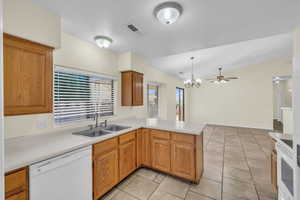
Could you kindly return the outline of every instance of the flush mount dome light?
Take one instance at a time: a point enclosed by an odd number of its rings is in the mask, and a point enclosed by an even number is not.
[[[183,10],[181,5],[179,3],[175,2],[164,2],[166,3],[159,4],[154,10],[154,14],[157,19],[163,24],[165,24],[167,25],[175,23],[179,18],[182,13]]]
[[[96,36],[94,39],[97,45],[102,48],[107,48],[112,44],[113,40],[111,38],[104,36]]]

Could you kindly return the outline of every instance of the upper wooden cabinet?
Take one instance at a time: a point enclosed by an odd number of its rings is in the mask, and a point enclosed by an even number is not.
[[[5,115],[19,115],[24,114],[47,113],[52,112],[52,91],[53,73],[52,54],[53,48],[36,43],[13,36],[4,33],[4,111]]]
[[[122,106],[142,106],[143,104],[143,74],[138,72],[132,71],[125,71],[127,72],[122,72]]]

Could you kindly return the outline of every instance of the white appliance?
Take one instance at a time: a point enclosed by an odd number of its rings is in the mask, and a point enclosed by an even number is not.
[[[290,144],[288,146],[284,141],[277,143],[277,149],[278,155],[277,160],[278,188],[278,199],[281,200],[294,200],[294,192],[295,194],[294,185],[295,185],[294,176],[295,170],[294,166],[294,162],[293,155],[294,157],[294,152],[292,148],[292,143],[288,143]]]
[[[92,152],[91,147],[87,147],[70,152],[65,154],[30,166],[29,170],[30,176],[30,200],[92,200]]]

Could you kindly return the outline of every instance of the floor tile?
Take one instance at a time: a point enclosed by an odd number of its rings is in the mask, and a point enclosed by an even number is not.
[[[203,178],[199,181],[201,182],[197,185],[192,185],[191,187],[191,191],[199,194],[213,198],[219,200],[221,199],[221,192],[222,188],[221,183],[211,180],[204,178]]]
[[[166,192],[158,189],[159,190],[156,190],[150,198],[149,200],[182,200],[185,198],[180,198],[176,196]]]
[[[146,178],[140,177],[141,176],[136,176],[129,184],[125,186],[122,190],[142,200],[145,200],[149,198],[151,194],[155,191],[158,186],[158,184]]]
[[[225,167],[224,170],[224,177],[230,178],[241,181],[248,182],[252,182],[252,179],[251,174],[249,170],[238,169],[238,168]]]
[[[166,175],[162,173],[159,173],[153,181],[160,184],[164,179],[165,179]]]
[[[144,168],[142,168],[140,169],[134,174],[151,180],[154,180],[158,174],[159,173],[155,171],[150,169]]]
[[[185,200],[211,200],[213,199],[199,194],[198,193],[190,192],[192,191],[188,192],[186,197]]]
[[[139,199],[134,197],[127,193],[122,191],[120,191],[115,195],[113,196],[111,200],[139,200]]]
[[[187,182],[185,182],[180,179],[179,179],[172,177],[168,176],[163,180],[158,189],[169,193],[179,197],[184,198],[190,187],[190,184]]]
[[[100,199],[103,200],[111,200],[116,194],[120,192],[121,191],[116,188],[113,189]]]
[[[223,191],[225,194],[226,192],[228,196],[236,197],[237,199],[244,198],[250,199],[253,200],[258,200],[257,194],[255,188],[253,184],[243,182],[239,181],[236,181],[232,179],[226,178],[224,178],[223,185]]]

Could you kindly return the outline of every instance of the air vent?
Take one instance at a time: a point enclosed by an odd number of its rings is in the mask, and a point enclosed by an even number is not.
[[[132,32],[136,32],[139,31],[137,27],[132,24],[129,24],[128,27]]]

